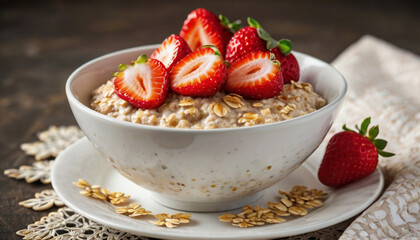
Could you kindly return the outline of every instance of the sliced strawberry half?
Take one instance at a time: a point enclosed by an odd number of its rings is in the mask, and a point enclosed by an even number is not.
[[[200,8],[193,11],[188,15],[186,20],[185,20],[180,33],[180,36],[185,39],[192,51],[196,51],[205,45],[213,45],[217,47],[221,52],[224,56],[227,43],[232,35],[222,24],[215,14],[203,8]]]
[[[163,63],[169,72],[176,63],[191,52],[191,50],[186,41],[181,37],[177,35],[173,34],[165,39],[159,47],[153,53],[150,58],[156,59]]]
[[[159,107],[165,100],[167,96],[169,82],[168,77],[168,73],[164,65],[159,61],[155,59],[147,59],[146,55],[142,55],[134,62],[130,66],[120,65],[120,71],[116,75],[114,82],[115,93],[122,99],[130,103],[135,107],[145,109],[151,109]]]
[[[170,73],[170,86],[173,91],[179,94],[195,97],[209,97],[214,95],[221,90],[226,79],[227,74],[227,70],[222,57],[221,56],[219,51],[212,48],[206,47],[193,52],[182,59],[175,65]]]
[[[267,52],[252,52],[233,63],[228,70],[228,77],[224,89],[228,92],[235,93],[247,98],[254,99],[261,99],[274,97],[280,94],[283,87],[283,80],[280,68],[280,65],[278,61],[274,59],[274,55]]]

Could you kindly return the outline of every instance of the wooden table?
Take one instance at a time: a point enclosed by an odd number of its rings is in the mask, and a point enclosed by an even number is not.
[[[67,103],[64,91],[65,81],[72,71],[82,64],[89,60],[113,51],[136,46],[161,42],[166,37],[173,33],[178,33],[187,14],[196,7],[204,7],[216,13],[222,13],[232,20],[241,18],[244,22],[249,15],[258,20],[276,39],[285,38],[293,39],[294,49],[310,54],[326,61],[331,61],[350,44],[365,34],[371,34],[418,54],[420,53],[420,32],[418,26],[420,22],[420,9],[418,1],[389,3],[382,1],[348,1],[335,5],[337,1],[313,2],[289,1],[232,1],[221,0],[196,3],[192,1],[103,1],[4,1],[1,6],[0,14],[1,20],[0,70],[1,74],[0,85],[0,169],[17,168],[21,165],[33,163],[34,159],[26,156],[20,149],[19,144],[36,140],[36,133],[46,129],[51,125],[67,125],[76,124]],[[0,239],[21,239],[15,235],[16,230],[24,228],[50,211],[38,212],[18,206],[18,202],[32,197],[35,193],[52,186],[39,183],[30,184],[0,175],[1,196],[0,213]]]

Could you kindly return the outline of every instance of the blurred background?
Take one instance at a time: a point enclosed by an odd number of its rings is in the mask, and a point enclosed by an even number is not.
[[[245,25],[247,16],[255,18],[275,39],[286,38],[291,39],[295,50],[307,53],[328,62],[334,60],[345,48],[365,34],[373,35],[416,54],[420,54],[420,1],[267,1],[231,1],[223,0],[201,1],[118,1],[1,1],[0,16],[0,117],[0,169],[15,168],[23,164],[33,163],[32,157],[26,157],[19,147],[21,143],[36,140],[36,133],[46,129],[51,125],[66,125],[75,124],[64,94],[64,87],[67,77],[79,66],[87,61],[110,52],[141,45],[159,43],[172,33],[178,34],[185,19],[189,12],[198,7],[206,8],[217,14],[221,13],[231,20],[241,19]],[[41,184],[28,184],[23,181],[17,181],[0,175],[0,184],[2,203],[0,207],[0,239],[10,239],[15,238],[14,232],[37,220],[47,212],[35,212],[18,206],[17,202],[33,197],[34,193],[49,187]]]

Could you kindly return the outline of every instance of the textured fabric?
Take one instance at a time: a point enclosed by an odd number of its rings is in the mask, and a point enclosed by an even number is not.
[[[379,137],[388,140],[388,147],[384,150],[396,153],[396,156],[389,158],[380,157],[379,164],[385,175],[386,180],[385,193],[346,229],[340,239],[420,239],[420,233],[420,95],[420,57],[391,45],[381,40],[371,36],[365,36],[349,47],[332,64],[344,75],[348,82],[349,88],[346,100],[329,136],[340,130],[343,123],[353,126],[360,123],[365,117],[371,116],[374,124],[378,124],[381,131]]]

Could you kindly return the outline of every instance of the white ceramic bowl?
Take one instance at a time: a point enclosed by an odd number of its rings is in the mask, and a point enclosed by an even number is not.
[[[151,191],[155,200],[164,205],[181,210],[198,211],[219,211],[235,208],[255,200],[261,195],[262,191],[285,177],[300,165],[319,145],[330,128],[337,114],[347,89],[346,81],[340,73],[328,64],[305,54],[295,52],[301,68],[301,81],[312,83],[315,91],[323,96],[328,102],[326,106],[312,113],[286,121],[249,127],[200,130],[167,128],[145,125],[122,121],[102,114],[90,109],[89,102],[92,90],[110,79],[110,73],[116,71],[118,64],[129,62],[144,53],[149,56],[158,45],[149,45],[111,53],[93,60],[83,65],[71,74],[66,85],[66,93],[73,113],[79,125],[93,145],[101,152],[104,157],[119,173],[139,185]]]

